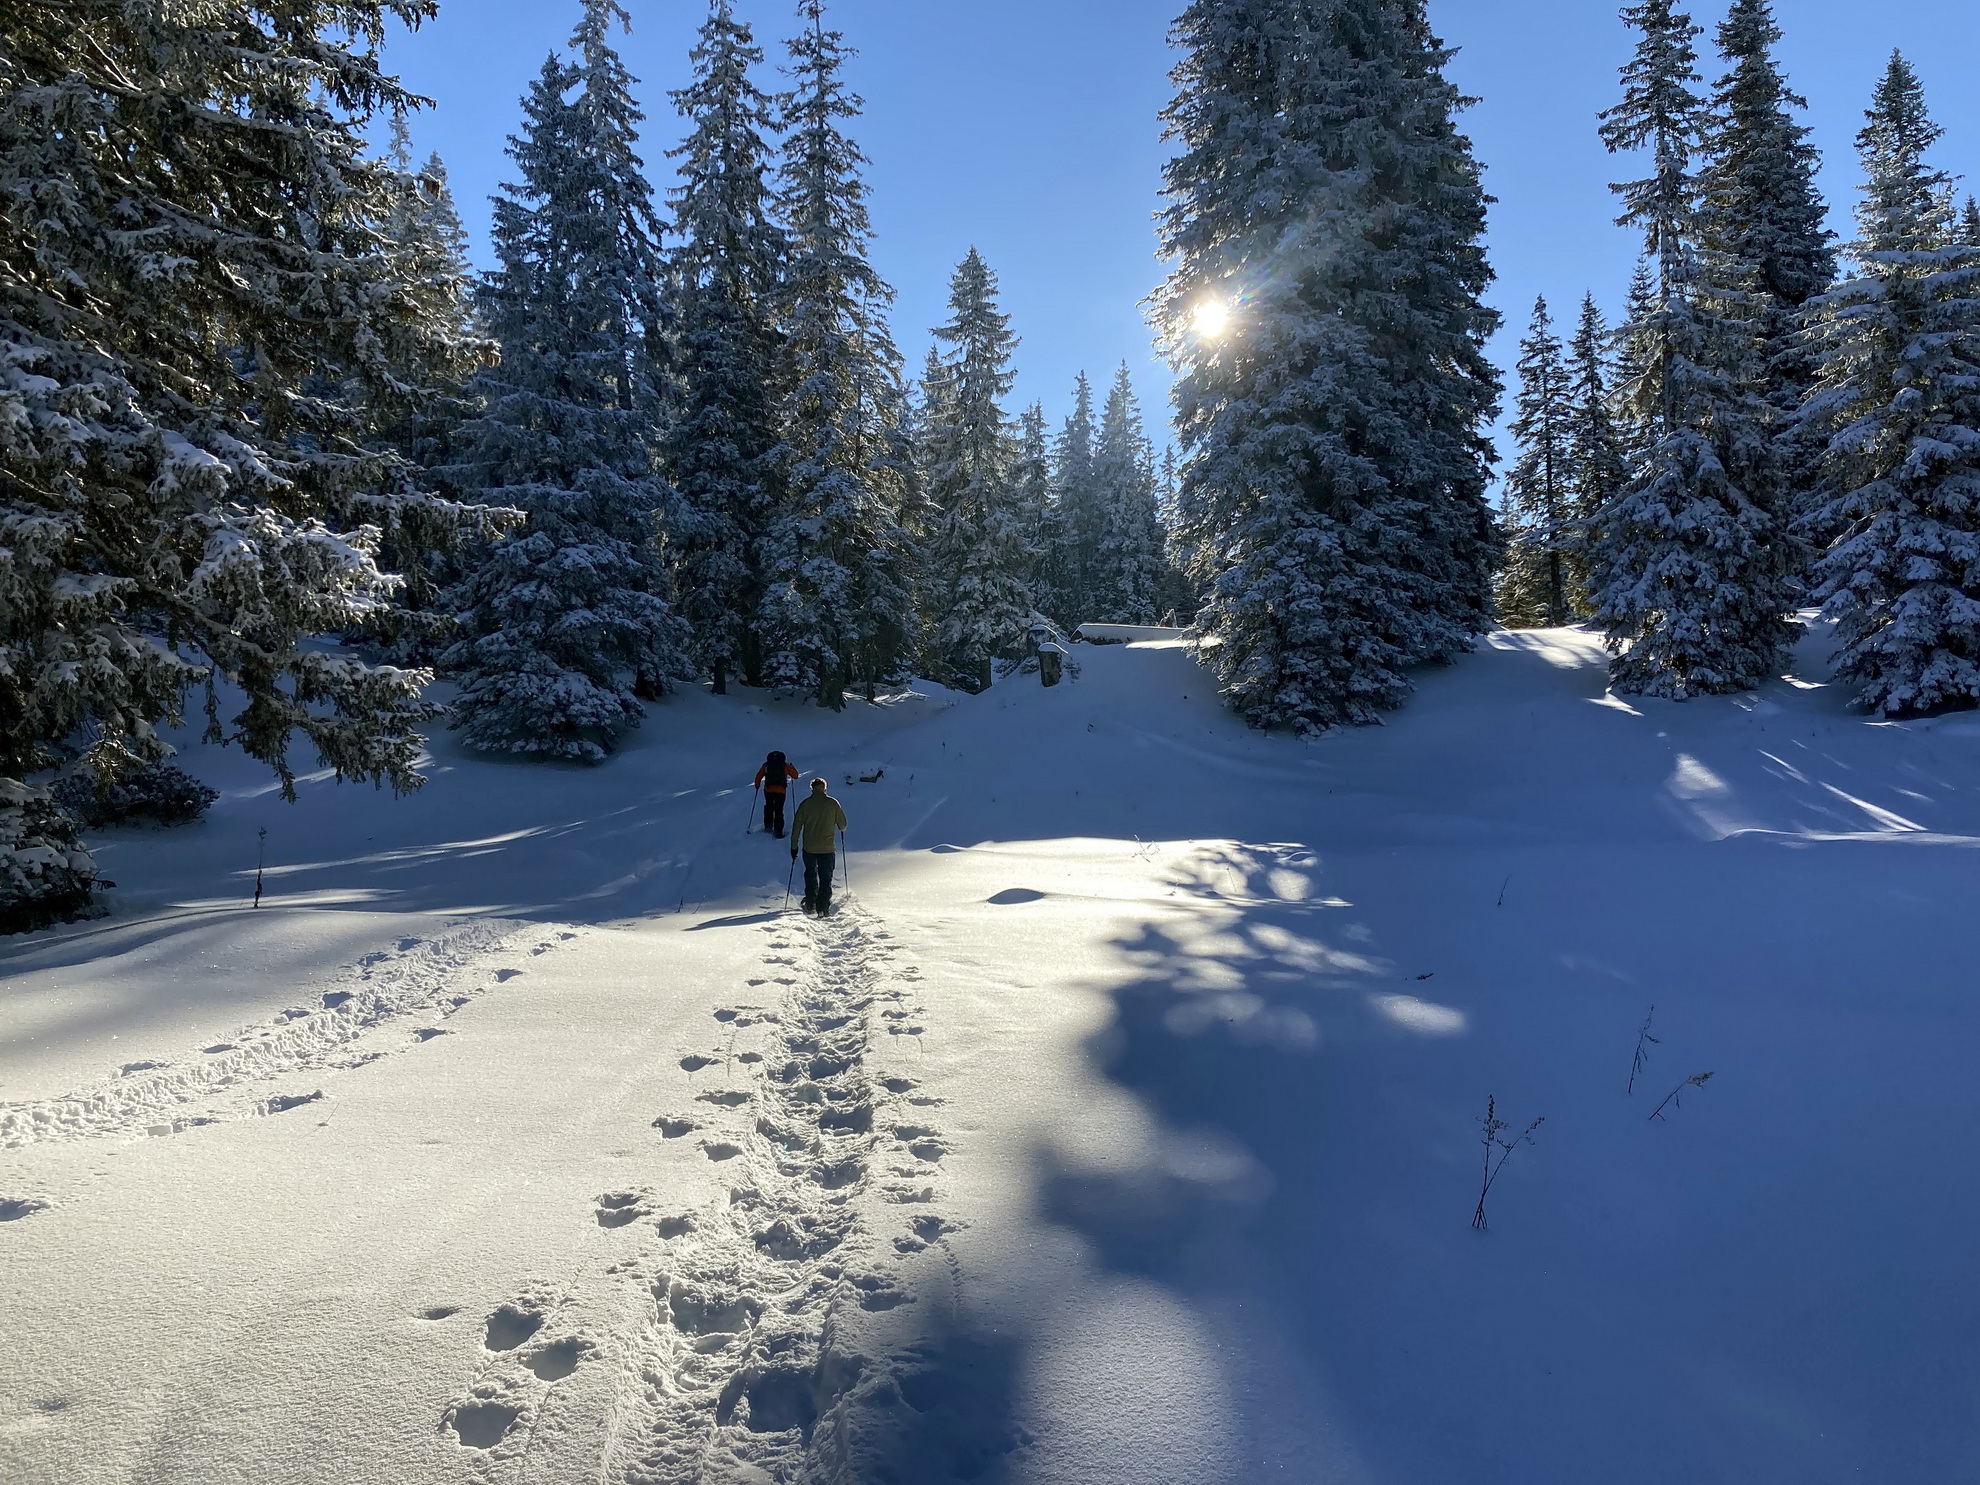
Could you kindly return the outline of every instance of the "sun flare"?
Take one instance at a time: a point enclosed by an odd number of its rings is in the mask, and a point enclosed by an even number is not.
[[[1205,338],[1221,338],[1229,328],[1231,320],[1230,306],[1219,297],[1206,297],[1196,304],[1193,311],[1193,322],[1196,333]]]

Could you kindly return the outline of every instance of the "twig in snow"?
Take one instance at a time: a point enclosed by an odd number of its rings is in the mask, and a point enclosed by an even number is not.
[[[1520,1143],[1531,1143],[1533,1134],[1545,1121],[1545,1116],[1535,1118],[1520,1134],[1509,1140],[1503,1137],[1511,1125],[1497,1117],[1495,1096],[1488,1096],[1487,1114],[1481,1121],[1484,1146],[1481,1189],[1471,1224],[1474,1230],[1487,1229],[1486,1199],[1511,1153]],[[1499,1152],[1495,1163],[1494,1150]]]
[[[1497,906],[1503,909],[1506,892],[1509,887],[1511,876],[1509,874],[1503,883],[1498,899]]]
[[[1657,1120],[1661,1118],[1666,1107],[1681,1108],[1681,1094],[1688,1088],[1702,1088],[1715,1076],[1715,1072],[1707,1071],[1690,1077],[1676,1087],[1657,1107],[1649,1117],[1650,1120]]]
[[[252,907],[258,909],[262,901],[265,866],[265,843],[267,831],[265,826],[258,829],[259,852],[258,857],[257,874]]]
[[[1640,1028],[1625,1094],[1633,1095],[1634,1082],[1647,1066],[1648,1047],[1661,1044],[1659,1039],[1650,1033],[1654,1014],[1654,1004],[1652,1004]]]

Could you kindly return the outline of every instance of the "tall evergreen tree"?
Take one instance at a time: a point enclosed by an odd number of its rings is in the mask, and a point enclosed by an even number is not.
[[[487,411],[465,430],[472,444],[461,476],[528,515],[521,533],[493,547],[457,592],[462,636],[443,659],[462,681],[454,723],[473,747],[539,756],[600,760],[644,716],[638,698],[657,695],[683,668],[680,627],[666,603],[666,578],[652,530],[667,493],[646,440],[657,410],[651,339],[659,316],[658,228],[634,143],[640,115],[607,28],[626,19],[616,0],[585,0],[570,64],[550,56],[524,103],[525,124],[508,149],[521,178],[497,199],[492,243],[499,263],[480,296],[484,321],[502,345],[502,360],[476,381]]]
[[[1017,651],[1037,609],[1025,577],[1035,558],[1026,543],[1013,468],[1017,447],[1001,404],[1015,380],[1009,364],[1017,341],[997,304],[995,276],[973,247],[951,280],[951,319],[933,333],[948,350],[932,366],[934,378],[926,387],[922,458],[931,510],[925,593],[932,660],[943,679],[980,690],[990,686],[994,660]]]
[[[913,552],[900,515],[907,494],[901,462],[891,457],[902,403],[900,360],[884,316],[894,294],[866,257],[871,234],[862,174],[865,158],[841,126],[862,108],[840,76],[848,51],[839,32],[825,30],[821,0],[805,0],[799,11],[810,26],[789,44],[795,88],[781,101],[786,140],[777,201],[788,244],[788,266],[776,299],[785,351],[782,503],[771,518],[763,548],[766,595],[760,616],[765,683],[815,693],[822,704],[838,708],[848,684],[894,679],[917,635],[911,588]]]
[[[1164,565],[1161,592],[1157,605],[1163,623],[1187,626],[1192,623],[1201,600],[1195,575],[1198,555],[1185,534],[1191,527],[1183,512],[1179,466],[1173,446],[1165,446],[1157,469],[1157,503],[1163,538]]]
[[[474,308],[474,275],[468,259],[467,241],[439,155],[431,153],[422,167],[414,164],[407,118],[394,117],[390,155],[394,190],[381,229],[382,244],[394,281],[427,301],[436,320],[447,325],[446,344],[477,349],[481,362],[491,360],[497,348],[479,335]],[[380,560],[403,579],[396,603],[359,626],[355,636],[401,663],[432,662],[452,637],[452,612],[445,600],[445,590],[464,575],[463,561],[476,537],[486,541],[502,533],[499,524],[463,520],[464,506],[418,497],[389,503],[380,513]],[[429,355],[396,373],[406,386],[428,389],[379,433],[379,445],[405,456],[404,478],[446,493],[448,467],[459,455],[459,427],[472,411],[463,359],[457,354],[435,362]]]
[[[1815,595],[1835,624],[1840,674],[1859,684],[1861,702],[1888,715],[1980,703],[1980,247],[1958,230],[1949,178],[1924,158],[1942,132],[1930,118],[1918,76],[1902,56],[1894,54],[1858,142],[1868,180],[1859,209],[1854,276],[1815,304],[1813,330],[1822,375],[1805,414],[1810,427],[1826,435],[1825,504],[1816,522],[1840,535],[1814,568]]]
[[[1603,116],[1602,138],[1613,152],[1650,151],[1652,174],[1616,187],[1627,207],[1621,222],[1640,226],[1655,273],[1655,307],[1640,306],[1628,332],[1635,381],[1623,390],[1646,443],[1625,492],[1600,514],[1591,556],[1596,614],[1614,652],[1611,675],[1619,690],[1678,698],[1749,688],[1776,673],[1793,634],[1791,570],[1797,565],[1773,501],[1777,490],[1764,409],[1750,390],[1751,334],[1713,311],[1724,292],[1711,280],[1697,243],[1695,157],[1704,113],[1693,42],[1700,30],[1668,0],[1643,0],[1623,13],[1642,38],[1624,74],[1624,100]]]
[[[428,394],[400,374],[409,365],[463,372],[454,324],[394,275],[378,235],[397,188],[392,170],[365,148],[365,121],[414,102],[376,62],[389,18],[415,23],[433,10],[424,0],[292,0],[278,9],[105,0],[58,10],[18,5],[0,10],[0,927],[81,906],[94,868],[27,776],[82,749],[82,762],[107,777],[166,755],[158,724],[180,720],[186,688],[204,678],[237,686],[245,706],[223,723],[208,691],[209,731],[272,766],[290,793],[289,745],[300,732],[339,775],[416,788],[425,675],[302,646],[304,636],[350,629],[390,600],[393,583],[377,566],[379,500],[422,501],[377,436]]]
[[[778,410],[784,394],[775,311],[787,246],[773,218],[767,140],[775,124],[772,103],[751,77],[762,56],[748,25],[736,18],[730,0],[713,0],[692,55],[693,81],[672,96],[691,131],[673,154],[680,162],[680,183],[670,199],[677,242],[670,274],[678,301],[678,404],[666,439],[666,464],[676,495],[669,508],[668,535],[693,655],[721,694],[735,668],[750,685],[763,682],[763,651],[758,626],[766,592],[763,545],[781,505]]]
[[[427,300],[435,317],[449,326],[448,342],[477,349],[484,361],[494,346],[477,335],[474,300],[475,278],[468,256],[468,238],[457,211],[445,165],[435,152],[420,166],[413,162],[408,119],[402,114],[394,118],[389,153],[391,197],[380,228],[381,246],[396,282]],[[462,414],[461,357],[436,362],[428,361],[405,368],[409,384],[437,389],[447,395],[419,399],[403,422],[386,429],[382,436],[417,468],[429,471],[448,462],[452,427]]]
[[[1510,429],[1520,451],[1507,476],[1501,516],[1509,537],[1507,563],[1500,573],[1497,598],[1500,621],[1513,628],[1565,625],[1574,614],[1573,581],[1569,566],[1574,461],[1571,374],[1544,297],[1538,299],[1517,365],[1520,382],[1516,417]]]
[[[1766,410],[1781,480],[1794,501],[1811,480],[1813,457],[1794,437],[1791,420],[1814,381],[1815,363],[1801,330],[1803,306],[1833,285],[1837,265],[1823,199],[1815,183],[1820,157],[1794,113],[1808,105],[1789,88],[1773,54],[1782,37],[1769,0],[1735,0],[1717,35],[1719,50],[1731,66],[1714,93],[1704,133],[1705,162],[1699,177],[1698,240],[1708,258],[1720,313],[1743,328],[1753,359],[1745,371]]]
[[[1128,368],[1124,362],[1109,390],[1094,451],[1093,474],[1102,519],[1088,588],[1095,618],[1121,623],[1148,624],[1155,622],[1164,564],[1163,536],[1157,512],[1155,464]]]
[[[1659,352],[1660,299],[1657,280],[1648,257],[1638,257],[1625,297],[1624,317],[1611,338],[1613,369],[1610,381],[1610,413],[1627,471],[1640,466],[1658,439],[1658,403],[1652,398],[1647,404],[1636,396],[1653,375]]]
[[[1578,618],[1591,612],[1587,552],[1592,521],[1627,487],[1628,471],[1624,438],[1613,412],[1614,343],[1602,313],[1592,294],[1585,294],[1576,331],[1569,348],[1568,392],[1571,540],[1565,544],[1573,610]]]
[[[1092,576],[1104,518],[1095,476],[1096,422],[1092,386],[1084,370],[1076,376],[1072,407],[1052,445],[1053,498],[1044,556],[1043,602],[1061,625],[1069,627],[1098,618],[1093,608]]]
[[[1442,74],[1450,54],[1432,35],[1419,0],[1196,0],[1176,25],[1178,95],[1164,115],[1180,151],[1167,168],[1162,240],[1179,265],[1160,295],[1159,314],[1181,376],[1175,391],[1189,541],[1214,570],[1198,623],[1203,651],[1236,709],[1254,724],[1313,728],[1372,721],[1408,694],[1407,667],[1461,653],[1488,624],[1496,534],[1484,496],[1490,450],[1483,433],[1499,389],[1481,348],[1497,319],[1480,298],[1491,276],[1481,248],[1485,202],[1477,165],[1455,119],[1465,101]]]
[[[1026,579],[1040,606],[1058,617],[1056,608],[1050,603],[1051,551],[1057,540],[1057,522],[1054,508],[1051,452],[1045,412],[1041,403],[1033,402],[1020,417],[1017,460],[1013,477],[1018,524],[1032,556]]]

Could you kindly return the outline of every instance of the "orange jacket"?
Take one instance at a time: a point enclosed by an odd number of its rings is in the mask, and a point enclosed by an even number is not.
[[[787,777],[772,777],[768,760],[760,767],[755,777],[754,784],[762,787],[767,794],[782,794],[788,792],[789,783],[799,779],[799,771],[786,761],[784,772]]]

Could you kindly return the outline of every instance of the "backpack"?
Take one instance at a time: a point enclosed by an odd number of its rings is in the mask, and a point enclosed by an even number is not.
[[[769,754],[764,766],[766,788],[773,792],[786,789],[789,781],[788,763],[784,754],[780,751],[774,751]]]

